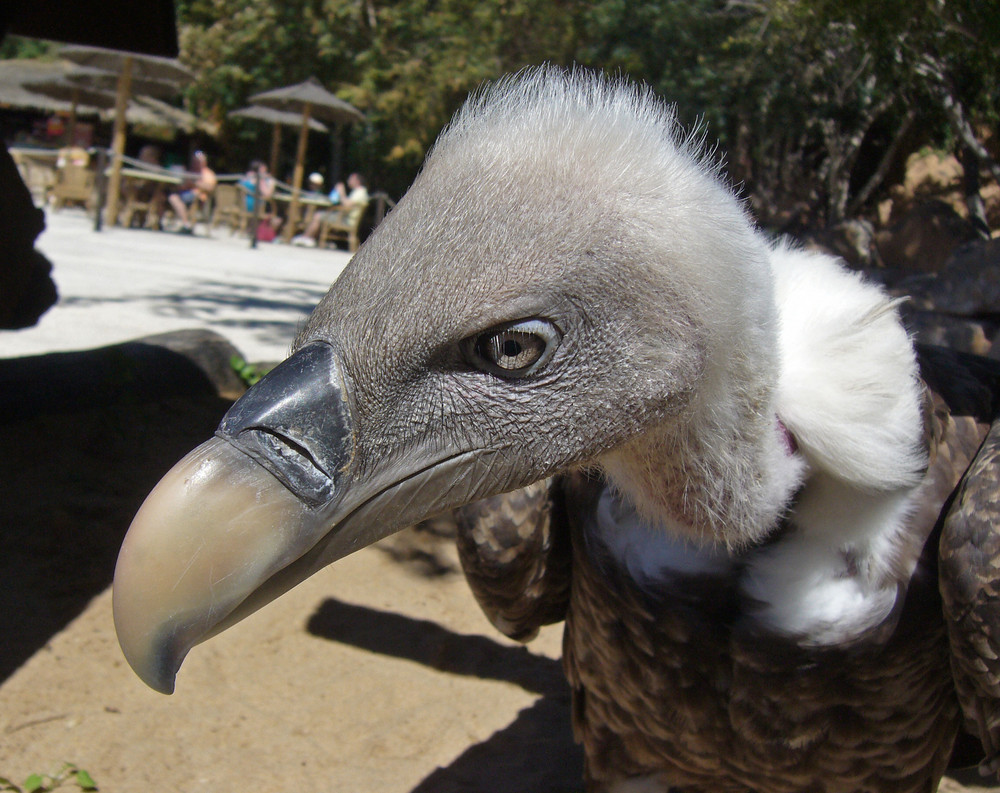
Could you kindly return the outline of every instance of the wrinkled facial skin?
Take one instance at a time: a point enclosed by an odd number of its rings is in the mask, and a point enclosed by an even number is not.
[[[434,179],[424,179],[398,206],[325,296],[300,335],[297,347],[318,339],[331,343],[342,357],[359,444],[351,464],[360,479],[406,448],[494,449],[510,460],[507,476],[530,470],[532,482],[568,465],[586,462],[647,426],[679,411],[701,370],[698,335],[676,296],[666,298],[643,258],[656,255],[631,241],[626,255],[622,239],[623,220],[612,207],[597,212],[598,222],[586,225],[587,240],[569,238],[563,230],[574,226],[570,207],[526,195],[508,201],[506,225],[488,224],[497,207],[477,205],[476,186],[448,185],[448,194],[433,193]],[[463,342],[498,326],[534,317],[551,323],[561,335],[556,352],[544,367],[524,378],[505,378],[474,368],[463,353]],[[449,218],[429,225],[427,236],[412,237],[411,224],[427,225],[427,219]],[[496,484],[506,490],[530,483],[509,478]],[[629,394],[635,401],[624,410],[620,395]],[[663,304],[675,305],[672,316],[664,316]],[[659,378],[648,378],[652,366]]]

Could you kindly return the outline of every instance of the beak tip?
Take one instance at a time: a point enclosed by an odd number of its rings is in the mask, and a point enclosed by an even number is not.
[[[167,664],[153,664],[148,668],[144,669],[133,666],[133,670],[137,675],[148,687],[161,694],[170,695],[174,693],[176,676],[176,670],[171,670]]]
[[[122,615],[114,590],[112,597],[115,627],[120,647],[127,662],[138,677],[153,690],[168,695],[174,692],[176,674],[183,660],[184,653],[173,652],[173,642],[167,637],[151,637],[140,635],[130,625],[127,615]]]
[[[152,689],[167,694],[173,692],[176,674],[190,649],[218,631],[220,625],[272,575],[301,553],[279,542],[287,534],[300,536],[286,527],[303,527],[302,534],[310,538],[323,524],[265,469],[223,439],[213,438],[192,451],[165,475],[142,504],[123,540],[114,574],[112,602],[115,628],[123,654],[135,673]]]

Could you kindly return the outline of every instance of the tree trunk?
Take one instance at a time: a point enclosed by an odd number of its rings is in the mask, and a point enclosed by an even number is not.
[[[985,209],[980,190],[981,186],[979,169],[980,165],[979,159],[971,148],[962,144],[959,148],[958,157],[963,169],[963,180],[964,196],[970,220],[979,236],[984,239],[990,239],[990,230],[986,218]]]
[[[846,211],[847,216],[854,216],[868,200],[873,192],[882,184],[888,171],[895,159],[902,141],[911,128],[916,118],[916,109],[910,108],[896,132],[892,141],[884,153],[876,169],[849,204]]]

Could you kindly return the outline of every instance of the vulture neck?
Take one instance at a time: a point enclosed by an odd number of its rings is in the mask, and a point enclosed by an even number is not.
[[[720,364],[707,367],[696,400],[678,420],[658,425],[605,456],[601,464],[622,497],[624,511],[603,522],[600,536],[624,559],[653,574],[659,559],[705,566],[742,556],[742,589],[760,608],[758,619],[770,628],[820,644],[842,641],[880,623],[891,611],[903,584],[913,572],[929,528],[913,529],[911,520],[924,488],[934,484],[922,476],[928,463],[922,411],[923,392],[913,348],[888,295],[826,257],[778,247],[771,257],[777,323],[744,327],[745,342],[718,346]],[[777,542],[757,545],[779,526],[786,527]]]
[[[673,537],[700,546],[722,546],[739,551],[762,540],[777,527],[802,479],[803,462],[792,453],[787,430],[775,413],[775,396],[778,374],[773,352],[777,343],[773,329],[759,328],[749,335],[764,343],[752,350],[745,346],[729,355],[717,356],[706,368],[697,396],[684,414],[655,426],[604,457],[600,463],[609,479],[649,526],[664,528]]]
[[[719,546],[736,552],[760,542],[777,527],[802,478],[802,460],[791,452],[784,424],[778,418],[777,397],[781,374],[780,345],[780,309],[775,300],[774,278],[765,255],[758,258],[752,268],[733,279],[741,288],[720,287],[721,298],[701,314],[699,334],[703,344],[701,375],[691,390],[692,399],[682,412],[659,422],[600,460],[607,477],[649,527],[664,529],[674,539],[693,543],[700,547]]]

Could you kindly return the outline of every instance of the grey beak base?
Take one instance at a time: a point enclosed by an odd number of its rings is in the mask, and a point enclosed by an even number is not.
[[[327,505],[337,494],[337,482],[341,470],[350,462],[352,451],[352,428],[343,379],[333,348],[324,342],[314,342],[303,347],[276,367],[232,406],[222,420],[217,434],[267,469],[301,500],[312,506]]]

